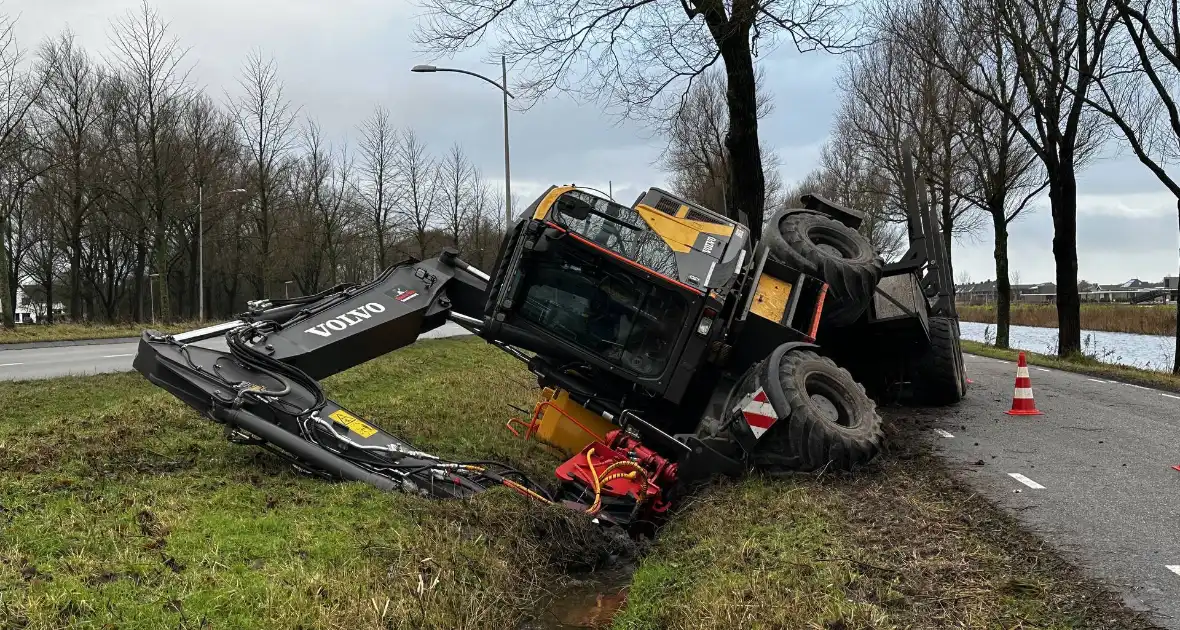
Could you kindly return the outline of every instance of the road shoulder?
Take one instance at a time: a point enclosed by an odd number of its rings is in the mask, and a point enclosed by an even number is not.
[[[1082,362],[1063,359],[1059,357],[1015,349],[1001,349],[973,341],[961,340],[964,353],[982,357],[1010,361],[1016,361],[1020,353],[1024,352],[1027,362],[1031,365],[1055,369],[1084,375],[1100,377],[1119,382],[1155,388],[1172,392],[1180,392],[1180,376],[1164,372],[1152,371],[1126,366],[1101,363],[1095,360]]]
[[[0,352],[7,351],[62,347],[102,345],[134,343],[139,341],[140,337],[120,337],[118,338],[108,338],[26,342],[0,343]]]

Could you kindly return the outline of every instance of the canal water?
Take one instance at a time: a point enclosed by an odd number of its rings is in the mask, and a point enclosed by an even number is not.
[[[1171,371],[1175,352],[1175,339],[1165,336],[1082,330],[1083,353],[1094,356],[1101,362],[1125,365],[1154,370]],[[1050,355],[1057,353],[1058,329],[1052,328],[1012,325],[1010,329],[1010,347]],[[961,321],[961,338],[978,342],[995,343],[995,324]]]

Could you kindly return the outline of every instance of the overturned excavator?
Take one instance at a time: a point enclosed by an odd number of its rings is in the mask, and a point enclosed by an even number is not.
[[[338,286],[313,296],[253,302],[237,321],[181,334],[143,333],[134,368],[208,418],[224,425],[231,441],[266,448],[309,474],[435,497],[463,497],[504,485],[537,501],[561,504],[592,514],[602,522],[634,529],[655,524],[699,481],[756,470],[852,469],[873,459],[881,448],[882,429],[873,398],[892,392],[926,404],[954,404],[966,393],[957,325],[936,214],[931,213],[906,159],[910,249],[899,261],[886,265],[858,230],[864,216],[812,194],[770,218],[763,240],[753,243],[748,229],[724,216],[652,187],[629,207],[577,186],[553,186],[529,207],[507,233],[493,269],[477,270],[450,249],[431,259],[401,261],[366,284]],[[445,460],[422,450],[325,397],[319,380],[408,345],[450,321],[520,360],[536,376],[542,395],[523,427],[526,437],[543,440],[570,456],[556,471],[557,482],[539,483],[503,463]],[[224,335],[228,353],[195,344]]]

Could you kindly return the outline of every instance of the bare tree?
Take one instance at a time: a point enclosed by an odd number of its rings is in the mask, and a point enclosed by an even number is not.
[[[896,217],[897,211],[891,206],[893,199],[890,192],[891,178],[884,170],[865,157],[846,122],[840,120],[828,141],[822,149],[819,167],[788,191],[786,195],[791,203],[797,205],[803,194],[819,194],[837,203],[860,210],[866,217],[859,230],[885,259],[892,259],[903,253],[906,244],[905,233]]]
[[[102,111],[100,95],[109,78],[76,43],[73,33],[66,31],[54,39],[45,41],[40,50],[39,70],[45,78],[45,90],[39,102],[40,113],[45,119],[43,132],[46,136],[42,141],[50,150],[55,167],[41,184],[51,196],[50,204],[60,225],[69,266],[67,285],[69,296],[68,316],[78,322],[82,316],[81,270],[83,247],[83,228],[95,204],[103,195],[91,157],[95,148],[104,144],[101,134],[95,132]]]
[[[403,132],[396,155],[397,185],[399,190],[397,197],[400,201],[397,214],[402,231],[413,241],[414,250],[410,254],[421,259],[426,253],[428,232],[432,225],[438,209],[440,181],[434,161],[427,152],[426,147],[413,130]]]
[[[726,207],[733,218],[744,212],[755,238],[760,236],[765,205],[765,178],[758,134],[755,53],[772,49],[781,38],[789,38],[800,51],[820,49],[839,52],[856,40],[856,23],[843,0],[733,0],[683,0],[679,3],[644,0],[605,0],[589,4],[575,0],[528,0],[506,3],[495,0],[422,0],[428,12],[417,35],[428,49],[447,53],[479,44],[491,34],[499,35],[491,51],[523,67],[525,77],[518,89],[526,100],[556,89],[606,102],[625,115],[656,113],[659,119],[668,113],[659,111],[660,99],[678,89],[683,96],[701,74],[722,60],[726,75],[726,106],[728,117],[725,145],[729,163]]]
[[[212,99],[201,92],[188,103],[182,124],[184,143],[191,158],[188,174],[190,191],[195,191],[196,204],[185,214],[182,229],[189,237],[189,266],[192,271],[189,275],[189,293],[196,297],[192,302],[191,315],[201,315],[199,309],[202,299],[198,294],[202,289],[200,285],[201,244],[217,222],[223,220],[225,209],[224,196],[236,183],[227,178],[230,163],[239,156],[233,121],[220,110]],[[208,300],[208,285],[206,285],[204,299]]]
[[[1034,152],[1020,137],[1011,119],[985,99],[970,94],[965,139],[967,162],[967,185],[959,194],[991,218],[994,244],[993,251],[996,274],[996,347],[1009,348],[1011,287],[1009,279],[1008,226],[1027,209],[1031,200],[1047,186]],[[1022,96],[1013,56],[1007,53],[1003,40],[993,32],[981,42],[987,49],[987,59],[977,62],[976,72],[987,74],[978,78],[979,85],[1007,110],[1018,113],[1018,119],[1026,119],[1031,108]]]
[[[1088,103],[1115,124],[1136,156],[1177,199],[1177,215],[1180,222],[1180,174],[1174,169],[1180,158],[1180,53],[1180,9],[1175,2],[1152,0],[1114,0],[1120,26],[1103,72],[1096,81],[1096,94],[1085,94]],[[1180,308],[1178,308],[1173,373],[1180,374]]]
[[[661,124],[661,130],[668,143],[661,159],[662,168],[672,175],[672,186],[681,195],[708,208],[727,214],[727,192],[730,164],[725,144],[728,121],[726,98],[727,90],[725,74],[715,67],[702,74],[681,100],[677,99],[675,108],[671,116]],[[766,186],[765,207],[771,211],[781,205],[782,182],[777,173],[778,159],[773,151],[763,151],[761,155]],[[758,87],[758,119],[765,118],[774,110],[768,94],[762,88],[762,73],[757,75]]]
[[[962,168],[965,157],[963,129],[966,125],[966,98],[963,90],[936,68],[924,63],[901,44],[886,16],[875,42],[859,50],[850,59],[840,79],[846,98],[836,119],[842,141],[881,173],[888,176],[889,216],[896,221],[904,222],[906,210],[902,182],[902,145],[908,141],[914,141],[915,156],[928,187],[928,195],[938,212],[948,258],[952,249],[952,240],[973,234],[980,226],[980,220],[957,192],[963,187]],[[934,20],[922,25],[922,32],[946,30]]]
[[[375,243],[377,267],[382,270],[388,265],[387,252],[397,200],[396,173],[395,169],[399,147],[397,130],[390,123],[388,110],[379,106],[360,128],[361,136],[359,145],[360,157],[361,197],[367,209],[368,221]]]
[[[173,207],[187,181],[186,163],[192,158],[182,150],[179,140],[182,117],[193,92],[187,81],[188,71],[183,65],[187,50],[181,48],[177,39],[169,34],[169,26],[146,0],[142,0],[137,10],[130,10],[114,21],[110,37],[112,64],[126,87],[123,125],[128,142],[116,144],[124,168],[128,194],[123,200],[130,211],[142,214],[141,219],[150,231],[150,243],[138,246],[149,251],[160,285],[152,294],[158,296],[160,317],[170,318],[171,308],[167,289],[169,251],[167,237],[170,222],[176,213]],[[136,301],[140,304],[145,268],[138,264],[134,270]]]
[[[442,218],[453,246],[459,248],[467,230],[477,201],[477,189],[480,178],[480,174],[470,162],[458,144],[453,144],[446,155],[438,164],[439,192]]]
[[[1103,140],[1104,125],[1098,115],[1086,106],[1086,97],[1094,83],[1114,23],[1114,0],[1001,0],[982,4],[967,0],[915,0],[892,11],[890,27],[911,52],[940,70],[969,92],[990,105],[1007,118],[1044,165],[1053,215],[1059,333],[1058,350],[1061,357],[1081,352],[1080,297],[1077,288],[1077,171]],[[1031,116],[996,97],[1001,92],[980,84],[982,74],[965,65],[945,44],[945,33],[933,33],[923,27],[922,15],[931,11],[943,17],[939,21],[953,31],[951,41],[963,41],[973,37],[996,37],[1012,57],[1020,85],[1021,103],[1027,101]],[[987,63],[984,56],[975,65]]]
[[[294,143],[293,130],[298,112],[285,97],[283,84],[279,78],[273,59],[263,59],[261,51],[256,49],[247,57],[239,82],[243,93],[236,100],[234,108],[235,119],[249,159],[250,177],[248,189],[252,193],[251,224],[257,256],[258,272],[253,281],[257,296],[262,299],[271,288],[274,242],[276,237],[275,206],[280,202],[284,176],[289,164],[287,159]]]

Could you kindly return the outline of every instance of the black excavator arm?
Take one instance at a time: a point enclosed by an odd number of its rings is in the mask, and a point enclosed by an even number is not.
[[[367,482],[380,488],[440,497],[465,497],[495,485],[507,485],[524,494],[548,498],[545,489],[509,467],[490,462],[447,461],[421,451],[325,398],[319,380],[412,343],[421,335],[452,320],[478,333],[489,277],[460,260],[452,249],[431,260],[410,260],[391,267],[367,285],[341,285],[316,295],[292,299],[256,302],[236,321],[179,335],[166,335],[150,330],[143,333],[133,367],[208,418],[223,424],[231,441],[261,446],[288,460],[304,471],[326,477]],[[227,352],[193,344],[220,336],[225,338]],[[506,345],[504,349],[525,360],[524,355]]]

